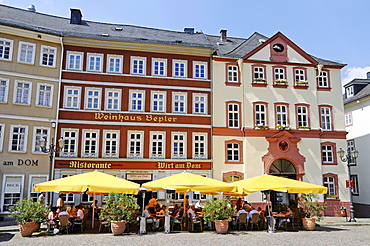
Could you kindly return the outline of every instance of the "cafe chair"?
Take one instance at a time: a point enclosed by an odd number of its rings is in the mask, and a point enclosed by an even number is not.
[[[242,225],[244,225],[246,231],[247,229],[247,218],[248,214],[246,213],[241,213],[239,217],[238,226],[239,226],[239,230],[240,230]]]
[[[85,227],[86,227],[86,216],[84,216],[81,222],[74,222],[74,227],[80,227],[80,231],[83,232]],[[94,223],[93,221],[92,223]]]
[[[172,223],[172,229],[170,230],[174,231],[175,226],[177,225],[181,226],[180,227],[181,232],[183,229],[183,218],[179,218],[175,219]]]
[[[203,231],[202,222],[200,218],[194,217],[195,218],[190,218],[188,219],[189,225],[189,229],[191,229],[191,231],[194,231],[194,226],[198,224],[199,224],[200,230],[201,231]]]
[[[108,228],[108,232],[110,232],[111,227],[106,225],[109,225],[109,222],[107,221],[100,220],[99,231],[100,232],[101,232],[103,227],[107,227]]]
[[[266,229],[267,229],[266,217],[265,217],[264,213],[260,213],[259,216],[259,228],[263,230]]]
[[[60,215],[59,218],[59,229],[60,231],[65,230],[66,230],[68,235],[69,231],[69,215]]]
[[[251,224],[251,230],[253,230],[254,226],[258,226],[257,227],[259,231],[259,215],[258,213],[254,213],[253,215],[252,213],[252,220],[250,224]]]

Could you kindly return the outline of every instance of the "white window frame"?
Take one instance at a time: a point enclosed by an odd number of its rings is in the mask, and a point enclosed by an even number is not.
[[[117,158],[119,157],[120,135],[120,131],[118,130],[103,130],[103,150],[102,156],[105,158]],[[110,143],[109,145],[106,143],[110,142],[114,142],[115,141],[116,143],[116,153],[112,153],[112,146]],[[110,137],[111,138],[107,138],[107,134],[116,134],[116,138]],[[109,151],[110,149],[110,153],[107,153],[106,150],[107,146],[110,146]]]
[[[144,140],[144,131],[128,131],[127,138],[128,143],[127,146],[127,158],[139,159],[143,158]],[[131,143],[135,144],[134,145],[135,150],[131,154]],[[135,138],[131,138],[131,134],[135,134]],[[138,147],[140,148],[139,152],[136,152],[136,148]],[[136,139],[137,135],[140,135],[140,139]]]
[[[276,107],[276,125],[287,126],[288,124],[288,111],[287,113],[288,107],[285,105],[277,104]],[[285,113],[284,111],[283,109],[285,109]]]
[[[171,135],[171,155],[172,159],[186,159],[187,157],[187,133],[185,132],[172,132]],[[178,143],[182,143],[182,147],[181,147],[183,150],[182,152],[180,151],[175,152],[175,144],[180,144]],[[175,139],[176,136],[183,136],[183,139],[181,140],[179,139]],[[179,146],[178,145],[177,149],[181,148]],[[177,153],[178,152],[180,153]]]
[[[297,125],[298,127],[302,126],[305,127],[309,127],[308,122],[308,107],[306,106],[297,106],[297,121],[298,119]],[[306,112],[303,112],[304,111]]]
[[[151,131],[150,134],[150,148],[149,152],[150,158],[155,159],[163,159],[165,158],[166,142],[166,132],[155,131]],[[158,153],[158,144],[154,144],[157,143],[161,143],[162,145],[162,154]],[[163,136],[161,140],[157,139],[154,139],[154,136],[158,136],[159,135]],[[152,150],[155,148],[155,151]]]
[[[353,85],[346,88],[346,97],[348,98],[354,95],[354,89]]]
[[[40,147],[40,141],[42,137],[45,141],[46,139],[46,145],[47,147],[50,143],[50,129],[49,127],[39,126],[34,126],[33,129],[33,134],[32,149],[32,153],[38,153],[47,154],[43,152]],[[37,133],[38,128],[39,129],[43,131],[44,130],[48,131],[45,133]],[[39,148],[39,150],[36,149]]]
[[[87,53],[86,67],[86,71],[93,72],[102,72],[103,67],[104,63],[104,56],[103,54],[91,53]]]
[[[131,56],[131,60],[130,73],[133,75],[146,75],[146,57]],[[135,61],[141,61],[143,62],[142,69],[135,68]],[[142,72],[136,71],[138,70],[142,70]]]
[[[331,131],[332,130],[331,113],[332,115],[331,109],[332,108],[328,107],[322,106],[324,107],[320,107],[321,126],[322,129],[327,131]],[[325,112],[322,111],[325,109]]]
[[[348,126],[353,124],[352,116],[352,112],[348,113],[346,113],[345,116],[345,125]]]
[[[227,81],[231,83],[235,83],[239,82],[239,71],[238,71],[239,69],[237,65],[227,65]]]
[[[305,72],[305,70],[301,69],[296,69],[295,68],[294,73],[296,83],[298,81],[306,81]]]
[[[84,54],[83,52],[69,51],[67,51],[67,70],[76,70],[81,71],[83,67],[84,63],[83,65]],[[71,63],[71,56],[79,57],[79,62],[80,62],[77,66],[76,60],[75,58],[73,63]]]
[[[236,103],[230,103],[228,104],[227,105],[227,115],[228,119],[227,124],[228,122],[228,128],[239,128],[240,118],[240,105]],[[235,110],[235,105],[237,108],[237,110]],[[231,111],[230,109],[231,107]],[[231,123],[233,124],[230,124]]]
[[[32,82],[21,80],[16,80],[14,84],[14,90],[13,99],[13,103],[19,105],[30,105],[31,101],[32,91]],[[22,98],[20,102],[17,101],[18,87],[18,83],[27,84],[30,86],[27,88],[20,87],[22,91]],[[24,93],[27,89],[28,93],[27,100],[25,101],[23,101]]]
[[[240,162],[241,156],[241,149],[240,151],[241,144],[236,142],[228,142],[227,144],[226,142],[227,152],[226,150],[227,155],[226,160],[227,158],[227,162]],[[229,159],[229,151],[233,152],[232,153],[231,157],[233,158],[231,159]],[[237,159],[234,159],[235,155],[235,151],[237,151]],[[230,143],[233,146],[229,147]],[[236,149],[234,145],[237,145],[237,147]]]
[[[151,112],[162,112],[162,113],[166,112],[166,92],[164,91],[151,91]],[[162,95],[163,99],[155,98],[156,95]],[[154,104],[157,103],[157,105]],[[157,107],[157,109],[154,108]]]
[[[256,79],[266,79],[265,76],[265,69],[266,68],[257,66],[253,68],[253,74],[254,74],[253,78]]]
[[[193,64],[193,78],[196,79],[207,79],[207,72],[208,74],[207,65],[208,63],[206,62],[194,61]],[[204,67],[200,70],[205,70],[202,72],[198,71],[197,66],[199,66]]]
[[[9,145],[8,153],[9,152],[25,153],[27,152],[28,134],[28,126],[26,125],[10,125]],[[18,133],[18,135],[24,136],[23,138],[23,148],[21,149],[16,150],[12,150],[13,134],[14,128],[25,128],[25,132],[23,133]],[[19,139],[17,145],[17,146],[22,145],[22,143],[19,143]]]
[[[255,104],[255,115],[256,125],[263,125],[267,126],[267,118],[266,105],[264,104]],[[257,110],[257,107],[259,107],[259,110]],[[263,107],[263,110],[261,110],[261,107]],[[263,118],[265,119],[262,119]]]
[[[4,151],[3,150],[4,135],[5,133],[5,124],[0,124],[0,152]]]
[[[64,108],[80,109],[81,97],[81,87],[70,86],[66,86],[65,88],[64,86]],[[69,97],[74,98],[77,98],[77,104],[75,107],[73,104],[71,105],[66,104],[68,103],[67,98],[70,96],[68,96],[67,92],[69,89],[72,90],[76,90],[78,91],[78,95],[73,95],[73,94]],[[72,100],[71,102],[73,103]]]
[[[274,80],[277,81],[282,80],[286,80],[285,73],[285,68],[278,67],[280,68],[274,68]]]
[[[193,132],[193,153],[193,159],[207,159],[207,146],[208,141],[207,140],[208,138],[207,133],[197,132]],[[199,148],[203,148],[203,153],[200,153],[200,151],[196,151],[196,149],[201,149]],[[204,140],[198,139],[195,138],[199,137],[202,136]],[[203,147],[199,145],[199,144],[203,144]]]
[[[321,144],[322,154],[322,163],[329,164],[333,164],[334,162],[334,154],[335,154],[333,150],[333,146],[331,145],[323,144],[322,146]]]
[[[327,195],[332,195],[336,196],[337,194],[336,195],[335,181],[335,177],[329,176],[327,176],[323,178],[323,182],[324,186],[326,186],[328,189]],[[333,180],[330,180],[331,179]]]
[[[56,66],[57,53],[57,49],[58,48],[49,46],[41,45],[40,60],[40,66],[47,67],[51,67],[55,68]],[[47,56],[47,64],[43,64],[44,60],[44,54],[48,55]],[[50,64],[49,66],[50,56],[53,55],[52,62],[51,66]],[[45,51],[43,50],[46,49]]]
[[[329,86],[329,76],[328,71],[321,71],[318,77],[318,87],[323,88],[328,88]]]
[[[53,104],[53,93],[54,85],[50,84],[42,83],[38,83],[37,86],[37,87],[36,106],[43,107],[51,108]],[[41,91],[41,86],[50,87],[51,89],[49,92],[44,90],[44,91]],[[45,98],[47,98],[47,93],[50,93],[49,98],[49,105],[46,105],[46,101]],[[43,103],[40,104],[40,100],[42,100]],[[42,93],[43,92],[43,95],[41,95]]]
[[[105,110],[110,111],[120,111],[121,109],[121,100],[122,90],[120,89],[114,89],[106,88],[105,93]],[[118,95],[117,97],[113,96],[109,96],[109,93],[118,93]],[[117,108],[111,107],[113,108],[109,108],[109,105],[113,105],[111,106],[117,105]],[[112,100],[111,104],[110,102],[109,104],[109,100]]]
[[[353,186],[352,191],[353,195],[359,195],[359,188],[358,175],[356,174],[351,174],[351,181],[353,181],[353,184],[354,188]]]
[[[83,129],[82,134],[82,140],[81,157],[90,158],[97,158],[99,155],[99,144],[100,130],[92,129]],[[92,134],[96,134],[96,138],[90,137],[86,137],[87,132],[88,133]],[[93,152],[91,148],[92,144],[90,143],[93,141],[95,141],[95,151]],[[90,147],[88,151],[89,152],[85,152],[85,149],[87,145],[87,141],[88,142]]]
[[[0,103],[7,103],[8,101],[9,85],[9,79],[1,78],[0,76],[0,90],[1,94],[2,92],[4,93],[3,98],[4,98],[2,101],[0,97]]]
[[[0,57],[0,60],[7,61],[12,61],[12,58],[14,41],[9,39],[4,38],[0,38],[0,41],[3,42],[0,46],[4,47],[3,48],[3,52]],[[8,58],[4,58],[4,55],[6,47],[9,47],[9,51]],[[9,44],[6,43],[9,42]]]
[[[185,92],[173,92],[172,95],[172,112],[175,113],[180,113],[182,114],[187,113],[187,93]],[[176,106],[176,103],[180,103],[183,102],[184,104],[183,108],[185,108],[182,111],[178,110],[175,109],[177,108],[181,108],[180,106]],[[177,96],[184,97],[184,100],[179,99],[177,100],[174,98]]]
[[[83,107],[87,110],[100,110],[101,108],[102,90],[102,88],[88,87],[86,87],[85,90],[85,107]],[[88,95],[88,92],[91,91],[94,93],[94,95]],[[92,99],[91,106],[89,106],[90,102],[89,101],[90,97]],[[95,91],[96,92],[98,92],[98,95],[95,95]],[[97,107],[93,106],[96,104],[97,104]],[[94,102],[97,100],[97,103]]]
[[[30,174],[29,177],[28,193],[27,195],[28,199],[32,198],[33,201],[36,202],[38,201],[38,197],[40,196],[41,192],[35,192],[33,191],[35,183],[36,184],[37,184],[48,181],[48,175],[38,174]],[[32,182],[34,178],[38,178],[43,179],[45,180],[38,182]],[[32,196],[32,193],[36,194]]]
[[[18,199],[12,203],[11,204],[11,205],[15,205],[17,201],[22,200],[23,198],[24,182],[25,174],[3,174],[3,179],[2,184],[3,190],[1,194],[2,199],[1,200],[1,211],[4,213],[8,213],[8,211],[4,211],[4,206],[5,206],[4,202],[5,198],[5,190],[7,178],[21,178],[20,186],[19,199]],[[13,200],[14,200],[14,196],[13,198],[9,198]],[[17,194],[15,193],[9,193],[12,194]],[[10,207],[9,205],[8,209]]]
[[[27,42],[19,41],[18,53],[18,57],[17,62],[30,64],[34,64],[36,48],[36,44]],[[21,51],[24,50],[26,53],[24,57],[23,54],[25,54]],[[26,45],[27,46],[26,48],[22,47],[22,45]],[[27,58],[30,56],[30,59]]]
[[[195,93],[197,94],[193,94],[193,114],[206,114],[208,113],[207,102],[208,102],[207,99],[208,99],[207,94],[201,94]],[[201,109],[201,105],[203,104],[204,112],[196,112],[196,110],[197,108]],[[203,98],[203,101],[198,99],[196,98]],[[197,106],[198,104],[198,107]]]
[[[173,64],[172,68],[173,72],[173,77],[186,78],[187,76],[187,60],[173,60]],[[177,71],[176,63],[177,64],[181,64],[178,69]],[[182,71],[181,65],[185,66],[183,67],[184,71]],[[183,75],[180,74],[183,73]]]
[[[60,151],[60,156],[65,157],[77,157],[78,149],[79,131],[79,129],[63,128],[61,130],[61,135],[63,138],[65,142],[65,143],[61,152]],[[74,146],[74,152],[69,152],[70,150],[72,148],[68,147],[72,144],[68,143],[72,140],[74,140],[75,141]],[[68,132],[70,133],[73,132],[75,133],[75,137],[66,136],[65,133]],[[67,146],[68,148],[65,147]],[[66,152],[67,150],[68,152]]]
[[[167,75],[167,59],[159,58],[152,58],[152,76],[159,76],[166,77]],[[156,63],[159,63],[157,68]],[[161,68],[163,68],[163,71],[161,71]]]
[[[106,72],[109,73],[116,73],[120,74],[122,73],[123,61],[123,56],[121,55],[108,54],[107,56],[106,67]],[[117,66],[117,63],[119,63],[119,66]],[[113,59],[112,63],[111,60],[111,59]],[[113,63],[113,66],[110,65]],[[110,69],[113,68],[113,71]],[[118,67],[118,72],[117,70]]]
[[[355,140],[353,139],[349,140],[347,140],[347,150],[349,150],[351,152],[355,150]],[[351,165],[356,165],[356,160],[355,158],[351,158],[350,166]]]
[[[129,104],[130,106],[130,110],[128,111],[132,111],[143,112],[145,109],[145,90],[129,90],[130,96],[129,100],[130,100]],[[133,97],[134,93],[139,94],[143,95],[142,96],[141,98]],[[141,109],[138,108],[138,104],[137,102],[141,102]],[[134,100],[136,103],[133,103]]]

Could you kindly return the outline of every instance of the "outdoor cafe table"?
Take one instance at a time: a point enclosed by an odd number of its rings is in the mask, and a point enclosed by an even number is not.
[[[281,220],[286,219],[291,219],[293,218],[289,215],[281,214],[272,214],[272,215],[276,221],[275,226],[276,224],[278,225]],[[275,228],[277,229],[281,228],[279,227],[280,228]]]

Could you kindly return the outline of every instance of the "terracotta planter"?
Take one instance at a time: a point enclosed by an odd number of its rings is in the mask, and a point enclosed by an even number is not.
[[[223,220],[215,220],[215,228],[217,233],[223,234],[227,233],[228,229],[229,223],[227,219]]]
[[[125,230],[126,226],[126,221],[114,221],[116,222],[111,222],[111,230],[114,236],[122,234]]]
[[[40,230],[41,224],[40,222],[36,222],[34,230],[34,232],[36,232]]]
[[[34,220],[33,222],[29,222],[21,223],[17,224],[19,225],[20,233],[23,237],[27,237],[31,236],[35,229],[36,223]]]
[[[314,218],[302,218],[302,222],[303,226],[306,230],[311,231],[315,229],[316,225],[316,219]]]

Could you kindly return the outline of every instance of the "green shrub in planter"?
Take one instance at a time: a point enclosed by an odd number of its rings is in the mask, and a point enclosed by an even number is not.
[[[323,220],[323,216],[324,210],[325,212],[327,208],[326,203],[319,203],[318,201],[319,197],[314,194],[310,193],[308,194],[304,194],[298,198],[298,205],[301,209],[302,207],[303,213],[305,218],[309,218],[316,217],[317,221]]]
[[[101,220],[106,220],[110,223],[114,221],[121,221],[123,220],[129,223],[136,219],[139,213],[140,207],[137,203],[137,199],[134,196],[130,195],[115,193],[111,193],[105,198],[106,204],[102,207],[100,217]]]
[[[226,220],[231,220],[232,218],[236,213],[236,209],[232,208],[230,205],[231,202],[229,198],[223,198],[221,199],[209,199],[205,201],[204,207],[202,211],[203,213],[204,223],[206,223],[209,221],[219,220],[223,220],[228,219]]]
[[[25,199],[20,201],[9,209],[10,215],[9,213],[10,216],[15,218],[17,222],[21,223],[34,221],[40,223],[46,221],[46,215],[49,211],[49,209],[47,208],[42,204],[38,202],[34,202],[31,198],[27,200]]]

